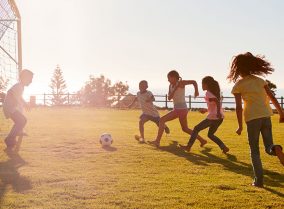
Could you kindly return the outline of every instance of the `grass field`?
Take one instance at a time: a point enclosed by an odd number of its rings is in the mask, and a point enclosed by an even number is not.
[[[188,136],[181,131],[177,120],[169,123],[171,134],[162,138],[161,149],[157,149],[147,144],[140,144],[134,140],[134,134],[138,134],[138,118],[140,114],[140,110],[104,110],[67,108],[59,109],[38,108],[27,113],[28,123],[25,131],[30,135],[24,139],[19,153],[7,156],[4,150],[4,134],[8,132],[12,124],[1,115],[0,125],[1,129],[0,158],[0,208],[93,208],[97,209],[120,208],[231,208],[284,208],[284,169],[275,157],[266,155],[261,142],[261,152],[265,174],[265,188],[261,189],[250,186],[252,179],[252,169],[250,163],[249,150],[245,131],[241,137],[234,134],[237,124],[234,113],[226,113],[226,119],[217,133],[230,149],[230,155],[224,155],[214,143],[210,141],[204,148],[200,148],[198,142],[192,147],[192,153],[186,153],[179,149],[178,143],[187,143]],[[275,142],[284,145],[284,125],[278,123],[278,116],[273,116]],[[100,148],[99,137],[102,132],[110,132],[115,140],[112,147],[108,149]],[[145,127],[147,141],[155,138],[158,129],[150,122]],[[191,112],[189,116],[189,126],[192,127],[205,117],[199,113]],[[206,131],[201,134],[206,137]],[[161,115],[167,113],[162,110]]]

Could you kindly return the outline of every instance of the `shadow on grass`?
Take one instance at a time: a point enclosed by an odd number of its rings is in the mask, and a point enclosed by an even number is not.
[[[223,166],[225,170],[246,176],[252,177],[253,173],[252,167],[251,165],[237,160],[237,157],[231,154],[226,154],[227,159],[221,158],[217,156],[210,153],[211,148],[204,148],[201,152],[203,155],[191,153],[186,152],[179,147],[177,141],[173,141],[169,146],[161,147],[160,146],[160,150],[169,152],[177,156],[182,157],[186,159],[192,163],[197,165],[208,166],[213,163],[217,163]],[[264,179],[265,185],[272,187],[279,187],[283,188],[284,179],[284,175],[279,173],[267,170],[264,169]],[[263,188],[268,191],[281,197],[284,197],[284,194],[277,191],[271,188]]]
[[[107,151],[109,152],[113,152],[117,151],[117,148],[110,146],[103,146],[102,148]]]
[[[27,163],[21,158],[21,157],[18,153],[11,151],[6,151],[7,155],[9,158],[8,160],[4,162],[0,162],[0,208],[2,208],[3,203],[5,194],[7,191],[8,187],[12,186],[12,189],[16,192],[21,193],[32,188],[30,180],[25,177],[21,176],[19,172],[18,173],[18,168],[19,168]]]

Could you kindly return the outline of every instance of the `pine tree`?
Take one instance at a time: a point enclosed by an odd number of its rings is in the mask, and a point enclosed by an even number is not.
[[[59,65],[57,65],[52,77],[50,86],[51,90],[52,97],[51,100],[53,105],[61,105],[66,104],[67,98],[66,94],[67,90],[67,88],[66,83],[64,79],[62,70],[60,69]]]

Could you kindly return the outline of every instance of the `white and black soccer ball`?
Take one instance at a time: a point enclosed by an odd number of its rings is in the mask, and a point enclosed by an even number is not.
[[[103,133],[105,134],[102,134],[100,138],[100,142],[102,146],[110,146],[113,142],[113,138],[112,140],[111,134],[107,133]]]

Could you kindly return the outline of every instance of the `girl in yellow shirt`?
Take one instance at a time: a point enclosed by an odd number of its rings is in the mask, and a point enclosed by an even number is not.
[[[251,152],[251,156],[254,174],[254,181],[252,186],[263,187],[263,171],[259,149],[259,135],[262,134],[265,150],[269,155],[276,155],[284,166],[284,156],[281,145],[273,145],[271,117],[273,113],[269,103],[271,101],[277,110],[280,116],[280,123],[284,122],[284,114],[277,100],[269,88],[266,82],[258,76],[263,76],[270,74],[274,71],[269,62],[266,61],[263,56],[255,56],[248,52],[246,53],[237,55],[233,60],[228,78],[230,82],[234,82],[235,84],[232,90],[232,94],[234,94],[236,102],[236,112],[239,126],[236,132],[239,135],[241,135],[243,128],[242,112],[244,111],[244,119],[247,125],[248,139]],[[242,99],[244,102],[244,110],[242,107]]]

